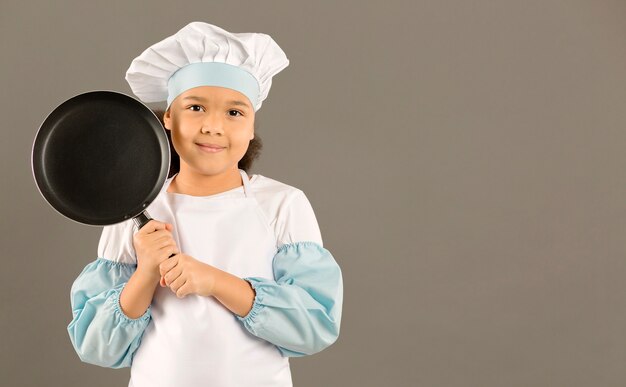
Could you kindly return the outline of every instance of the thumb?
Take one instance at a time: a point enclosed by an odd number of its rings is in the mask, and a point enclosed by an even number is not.
[[[173,225],[168,223],[167,223],[165,227],[166,227],[167,230],[171,232],[173,229]]]

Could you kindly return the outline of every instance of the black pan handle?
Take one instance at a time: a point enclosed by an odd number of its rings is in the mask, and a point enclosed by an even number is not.
[[[148,211],[143,211],[143,212],[133,218],[134,223],[137,225],[138,230],[142,228],[145,225],[152,219],[147,212]]]

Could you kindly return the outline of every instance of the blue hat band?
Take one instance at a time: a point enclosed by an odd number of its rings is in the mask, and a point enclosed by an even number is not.
[[[235,90],[245,95],[251,102],[255,111],[259,101],[260,89],[258,82],[254,76],[248,72],[236,66],[218,62],[200,62],[186,65],[175,72],[168,80],[168,86],[167,109],[171,105],[172,101],[179,95],[192,88],[202,86],[214,86],[227,88]]]

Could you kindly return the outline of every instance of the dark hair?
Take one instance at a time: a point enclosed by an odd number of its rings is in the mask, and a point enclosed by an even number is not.
[[[255,136],[250,142],[247,151],[238,163],[238,168],[242,169],[248,173],[249,173],[253,163],[260,155],[262,148],[262,141],[257,132],[257,120],[255,120],[254,126],[255,132]],[[171,132],[167,129],[166,132],[170,148],[171,157],[168,178],[172,176],[180,171],[180,158],[174,149],[171,137]],[[155,109],[154,112],[161,122],[164,126],[163,118],[164,110],[159,109]]]

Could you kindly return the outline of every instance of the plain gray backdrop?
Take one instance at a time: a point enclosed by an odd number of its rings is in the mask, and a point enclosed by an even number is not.
[[[1,158],[3,177],[1,188],[0,386],[127,386],[129,369],[113,370],[82,363],[73,350],[66,328],[72,317],[68,291],[83,267],[94,259],[101,228],[80,225],[58,215],[39,195],[30,171],[31,144],[39,126],[49,112],[66,99],[86,91],[103,89],[131,93],[123,77],[132,59],[150,45],[170,35],[191,21],[207,21],[233,32],[263,32],[271,35],[284,50],[292,63],[278,75],[257,117],[264,150],[252,171],[303,189],[314,207],[325,243],[342,268],[346,286],[340,339],[323,353],[291,360],[295,386],[626,386],[626,183],[626,1],[572,0],[489,1],[173,1],[1,1],[0,6]]]

